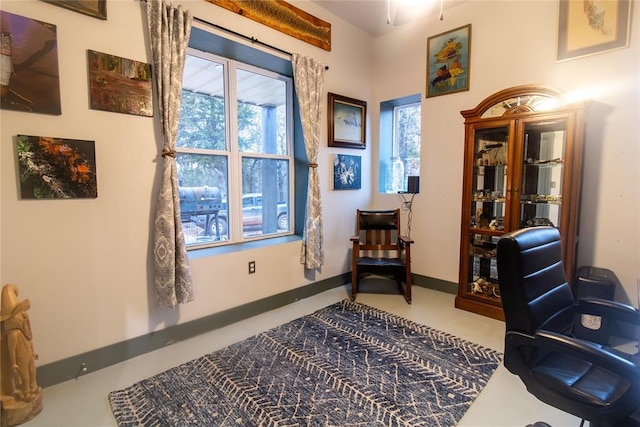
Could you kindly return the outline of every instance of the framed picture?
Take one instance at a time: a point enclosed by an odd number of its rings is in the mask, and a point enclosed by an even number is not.
[[[361,157],[359,156],[340,154],[332,154],[333,174],[333,190],[346,190],[361,189]]]
[[[21,199],[59,199],[82,198],[97,198],[95,141],[38,136],[18,135],[16,139]]]
[[[107,20],[106,0],[84,0],[80,1],[76,0],[42,0],[48,3],[56,5],[65,8],[90,16],[100,19]]]
[[[469,90],[470,70],[471,24],[463,26],[428,38],[427,45],[427,80],[426,97],[431,97]]]
[[[629,43],[630,15],[630,0],[599,1],[587,0],[560,0],[559,5],[559,18],[557,62],[574,59],[627,47]]]
[[[93,109],[153,117],[153,106],[151,72],[151,65],[141,62],[91,50],[88,50],[89,85],[90,107]]]
[[[328,97],[328,145],[333,147],[357,148],[362,149],[366,148],[365,132],[366,130],[366,110],[367,106],[366,102],[335,94],[329,92]]]

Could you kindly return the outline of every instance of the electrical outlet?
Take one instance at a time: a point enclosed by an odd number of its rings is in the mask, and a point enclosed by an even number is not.
[[[250,274],[254,274],[256,271],[256,266],[255,261],[249,261],[248,266],[248,273]]]

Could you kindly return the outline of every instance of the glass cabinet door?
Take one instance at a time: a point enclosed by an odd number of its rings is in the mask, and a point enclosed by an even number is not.
[[[544,225],[560,227],[563,185],[563,176],[565,163],[567,124],[565,119],[559,119],[545,122],[527,122],[523,124],[523,142],[519,217],[517,223],[520,228],[525,228]]]
[[[509,140],[509,126],[503,126],[494,128],[476,129],[474,136],[474,159],[475,163],[473,169],[471,211],[469,241],[468,292],[480,297],[491,298],[499,298],[496,258],[496,245],[499,235],[505,231],[505,215],[507,215],[507,176]]]

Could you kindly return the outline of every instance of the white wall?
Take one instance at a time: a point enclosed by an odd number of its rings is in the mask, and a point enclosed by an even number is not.
[[[435,16],[376,40],[374,70],[374,104],[418,92],[423,94],[422,110],[423,114],[421,171],[421,192],[413,201],[412,237],[416,242],[412,255],[414,273],[454,282],[458,281],[459,244],[464,137],[463,119],[459,111],[472,108],[489,95],[504,88],[524,84],[544,84],[568,93],[585,93],[592,102],[587,119],[578,265],[592,265],[612,269],[623,284],[626,295],[618,294],[617,299],[629,298],[637,306],[636,278],[640,276],[640,154],[639,133],[640,65],[640,10],[636,2],[632,2],[631,42],[628,48],[556,64],[558,5],[557,1],[479,1],[473,0],[445,11],[443,22]],[[472,27],[470,91],[424,99],[426,81],[426,38],[470,23]],[[397,197],[376,195],[375,202],[378,206],[397,205]]]
[[[36,0],[2,0],[2,10],[57,25],[62,114],[58,117],[1,110],[1,254],[1,282],[18,284],[21,298],[31,299],[30,316],[41,365],[128,339],[344,273],[350,269],[348,265],[349,236],[353,233],[355,209],[369,203],[369,182],[365,179],[362,191],[331,192],[329,154],[340,150],[326,148],[326,109],[321,119],[323,144],[319,156],[325,225],[324,233],[325,265],[317,272],[306,272],[299,262],[301,242],[191,260],[197,300],[174,309],[156,306],[152,282],[150,250],[150,230],[158,185],[158,119],[88,109],[87,49],[151,63],[147,40],[145,4],[137,0],[107,1],[108,21],[103,21]],[[198,17],[229,28],[285,50],[313,57],[330,66],[325,83],[325,90],[369,101],[372,95],[372,38],[336,19],[310,2],[295,3],[312,14],[332,23],[332,51],[328,52],[253,22],[206,2],[193,0],[181,2]],[[37,135],[95,140],[97,164],[98,198],[94,200],[19,200],[15,140],[17,134]],[[257,273],[249,276],[246,269],[248,260],[256,260]],[[368,150],[361,153],[368,174],[370,159]],[[211,31],[209,26],[193,25]]]

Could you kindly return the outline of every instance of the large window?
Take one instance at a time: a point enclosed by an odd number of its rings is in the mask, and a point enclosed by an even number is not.
[[[416,95],[381,103],[380,124],[380,164],[379,191],[383,193],[396,193],[407,190],[407,176],[420,176],[421,116],[420,94]]]
[[[188,247],[241,242],[291,233],[293,164],[292,132],[292,83],[291,78],[260,68],[190,48],[185,63],[180,121],[176,146],[176,158],[180,191],[180,204],[183,227]]]

